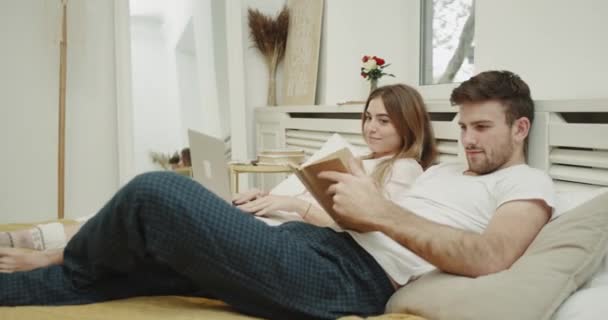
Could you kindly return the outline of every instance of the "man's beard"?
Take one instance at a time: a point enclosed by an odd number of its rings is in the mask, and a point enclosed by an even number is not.
[[[494,149],[496,152],[489,154],[486,150],[478,148],[474,146],[470,146],[465,149],[470,150],[468,149],[477,150],[481,150],[483,154],[479,155],[484,157],[478,161],[472,162],[467,156],[468,167],[469,165],[469,170],[479,175],[491,173],[495,171],[505,164],[509,159],[513,153],[514,148],[511,143],[506,143]]]

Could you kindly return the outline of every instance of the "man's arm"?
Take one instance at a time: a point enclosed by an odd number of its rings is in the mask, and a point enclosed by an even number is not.
[[[550,208],[542,201],[531,200],[507,202],[500,206],[485,231],[481,234],[461,230],[436,223],[421,217],[383,198],[371,179],[358,169],[354,169],[352,175],[330,172],[323,173],[319,176],[338,182],[330,187],[329,192],[333,194],[335,215],[331,217],[343,228],[365,232],[380,231],[443,271],[473,277],[494,273],[510,267],[524,252],[550,217]]]
[[[465,231],[432,222],[416,215],[392,203],[385,203],[388,214],[382,216],[376,225],[376,230],[384,233],[443,271],[467,276],[476,277],[501,271],[510,267],[525,251],[541,229],[548,221],[550,214],[550,209],[541,201],[529,200],[531,201],[511,201],[500,206],[485,231],[481,234]]]

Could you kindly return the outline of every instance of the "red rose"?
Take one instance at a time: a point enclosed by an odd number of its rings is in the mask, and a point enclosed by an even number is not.
[[[376,63],[377,65],[381,66],[385,64],[385,60],[381,58],[377,57],[375,57]]]
[[[361,76],[364,78],[368,75],[364,72],[361,72]]]
[[[362,61],[364,63],[368,61],[369,60],[369,56],[365,55],[367,56],[363,56]]]

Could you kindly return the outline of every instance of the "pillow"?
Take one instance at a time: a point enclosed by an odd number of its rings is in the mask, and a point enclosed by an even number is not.
[[[597,188],[599,189],[591,190],[565,191],[557,192],[556,197],[556,202],[555,211],[553,215],[553,219],[563,213],[568,211],[601,194],[608,192],[608,188]]]
[[[387,312],[404,312],[420,315],[429,319],[495,319],[544,320],[549,319],[564,300],[591,277],[603,259],[608,240],[608,193],[604,193],[551,221],[544,227],[525,253],[510,269],[491,275],[474,278],[465,277],[434,271],[398,290],[387,303]]]
[[[593,288],[603,286],[608,286],[608,247],[606,249],[603,260],[600,267],[588,282],[584,286],[583,288]]]
[[[580,320],[593,320],[604,317],[602,315],[608,314],[608,304],[604,303],[608,294],[608,257],[606,254],[599,269],[593,276],[581,289],[577,291],[562,304],[555,314],[552,320],[569,320],[573,319]],[[608,254],[608,249],[605,253]]]
[[[368,152],[365,148],[357,147],[352,145],[341,136],[339,134],[335,133],[324,143],[320,149],[303,163],[306,164],[313,162],[338,150],[343,148],[347,148],[356,156],[361,156]],[[296,176],[292,174],[276,186],[270,191],[271,194],[278,195],[292,196],[300,194],[305,191],[305,187]]]
[[[552,319],[553,320],[591,320],[604,319],[608,313],[608,304],[606,304],[606,297],[608,297],[608,286],[603,286],[601,287],[597,287],[579,290],[564,302],[560,307]]]

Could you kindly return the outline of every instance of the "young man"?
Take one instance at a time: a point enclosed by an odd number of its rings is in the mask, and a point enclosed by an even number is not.
[[[296,222],[270,227],[224,202],[192,181],[174,175],[158,173],[139,176],[118,192],[110,202],[75,235],[66,248],[63,265],[0,276],[0,305],[55,304],[79,304],[142,295],[168,294],[203,295],[223,300],[242,312],[270,318],[292,319],[307,318],[335,318],[349,314],[368,315],[382,313],[386,302],[397,286],[404,285],[412,278],[436,267],[449,272],[472,276],[496,272],[509,267],[523,252],[550,217],[553,193],[551,181],[544,173],[525,166],[524,147],[533,116],[533,105],[527,85],[511,72],[484,72],[462,84],[452,95],[453,103],[460,105],[460,121],[468,165],[440,165],[432,168],[419,177],[411,191],[397,201],[401,206],[385,201],[373,181],[354,165],[354,176],[328,172],[322,175],[337,182],[331,189],[338,214],[333,217],[347,233]]]
[[[330,172],[322,173],[324,177],[338,182],[331,187],[338,215],[333,217],[343,228],[364,232],[378,231],[387,236],[384,240],[397,242],[396,252],[409,250],[432,265],[444,271],[473,277],[497,272],[509,268],[523,253],[551,216],[554,203],[553,183],[546,174],[526,165],[525,154],[528,135],[534,115],[534,107],[528,86],[516,75],[507,71],[488,71],[480,74],[464,82],[452,92],[451,103],[459,106],[459,124],[461,128],[461,141],[465,149],[467,164],[442,164],[432,167],[417,179],[412,190],[396,203],[383,200],[368,179],[358,170],[353,176]],[[413,274],[400,268],[401,264],[397,259],[386,272],[401,285]],[[375,256],[376,260],[390,260],[391,256]],[[421,265],[420,270],[427,271],[434,267]],[[396,253],[402,257],[407,255]]]

